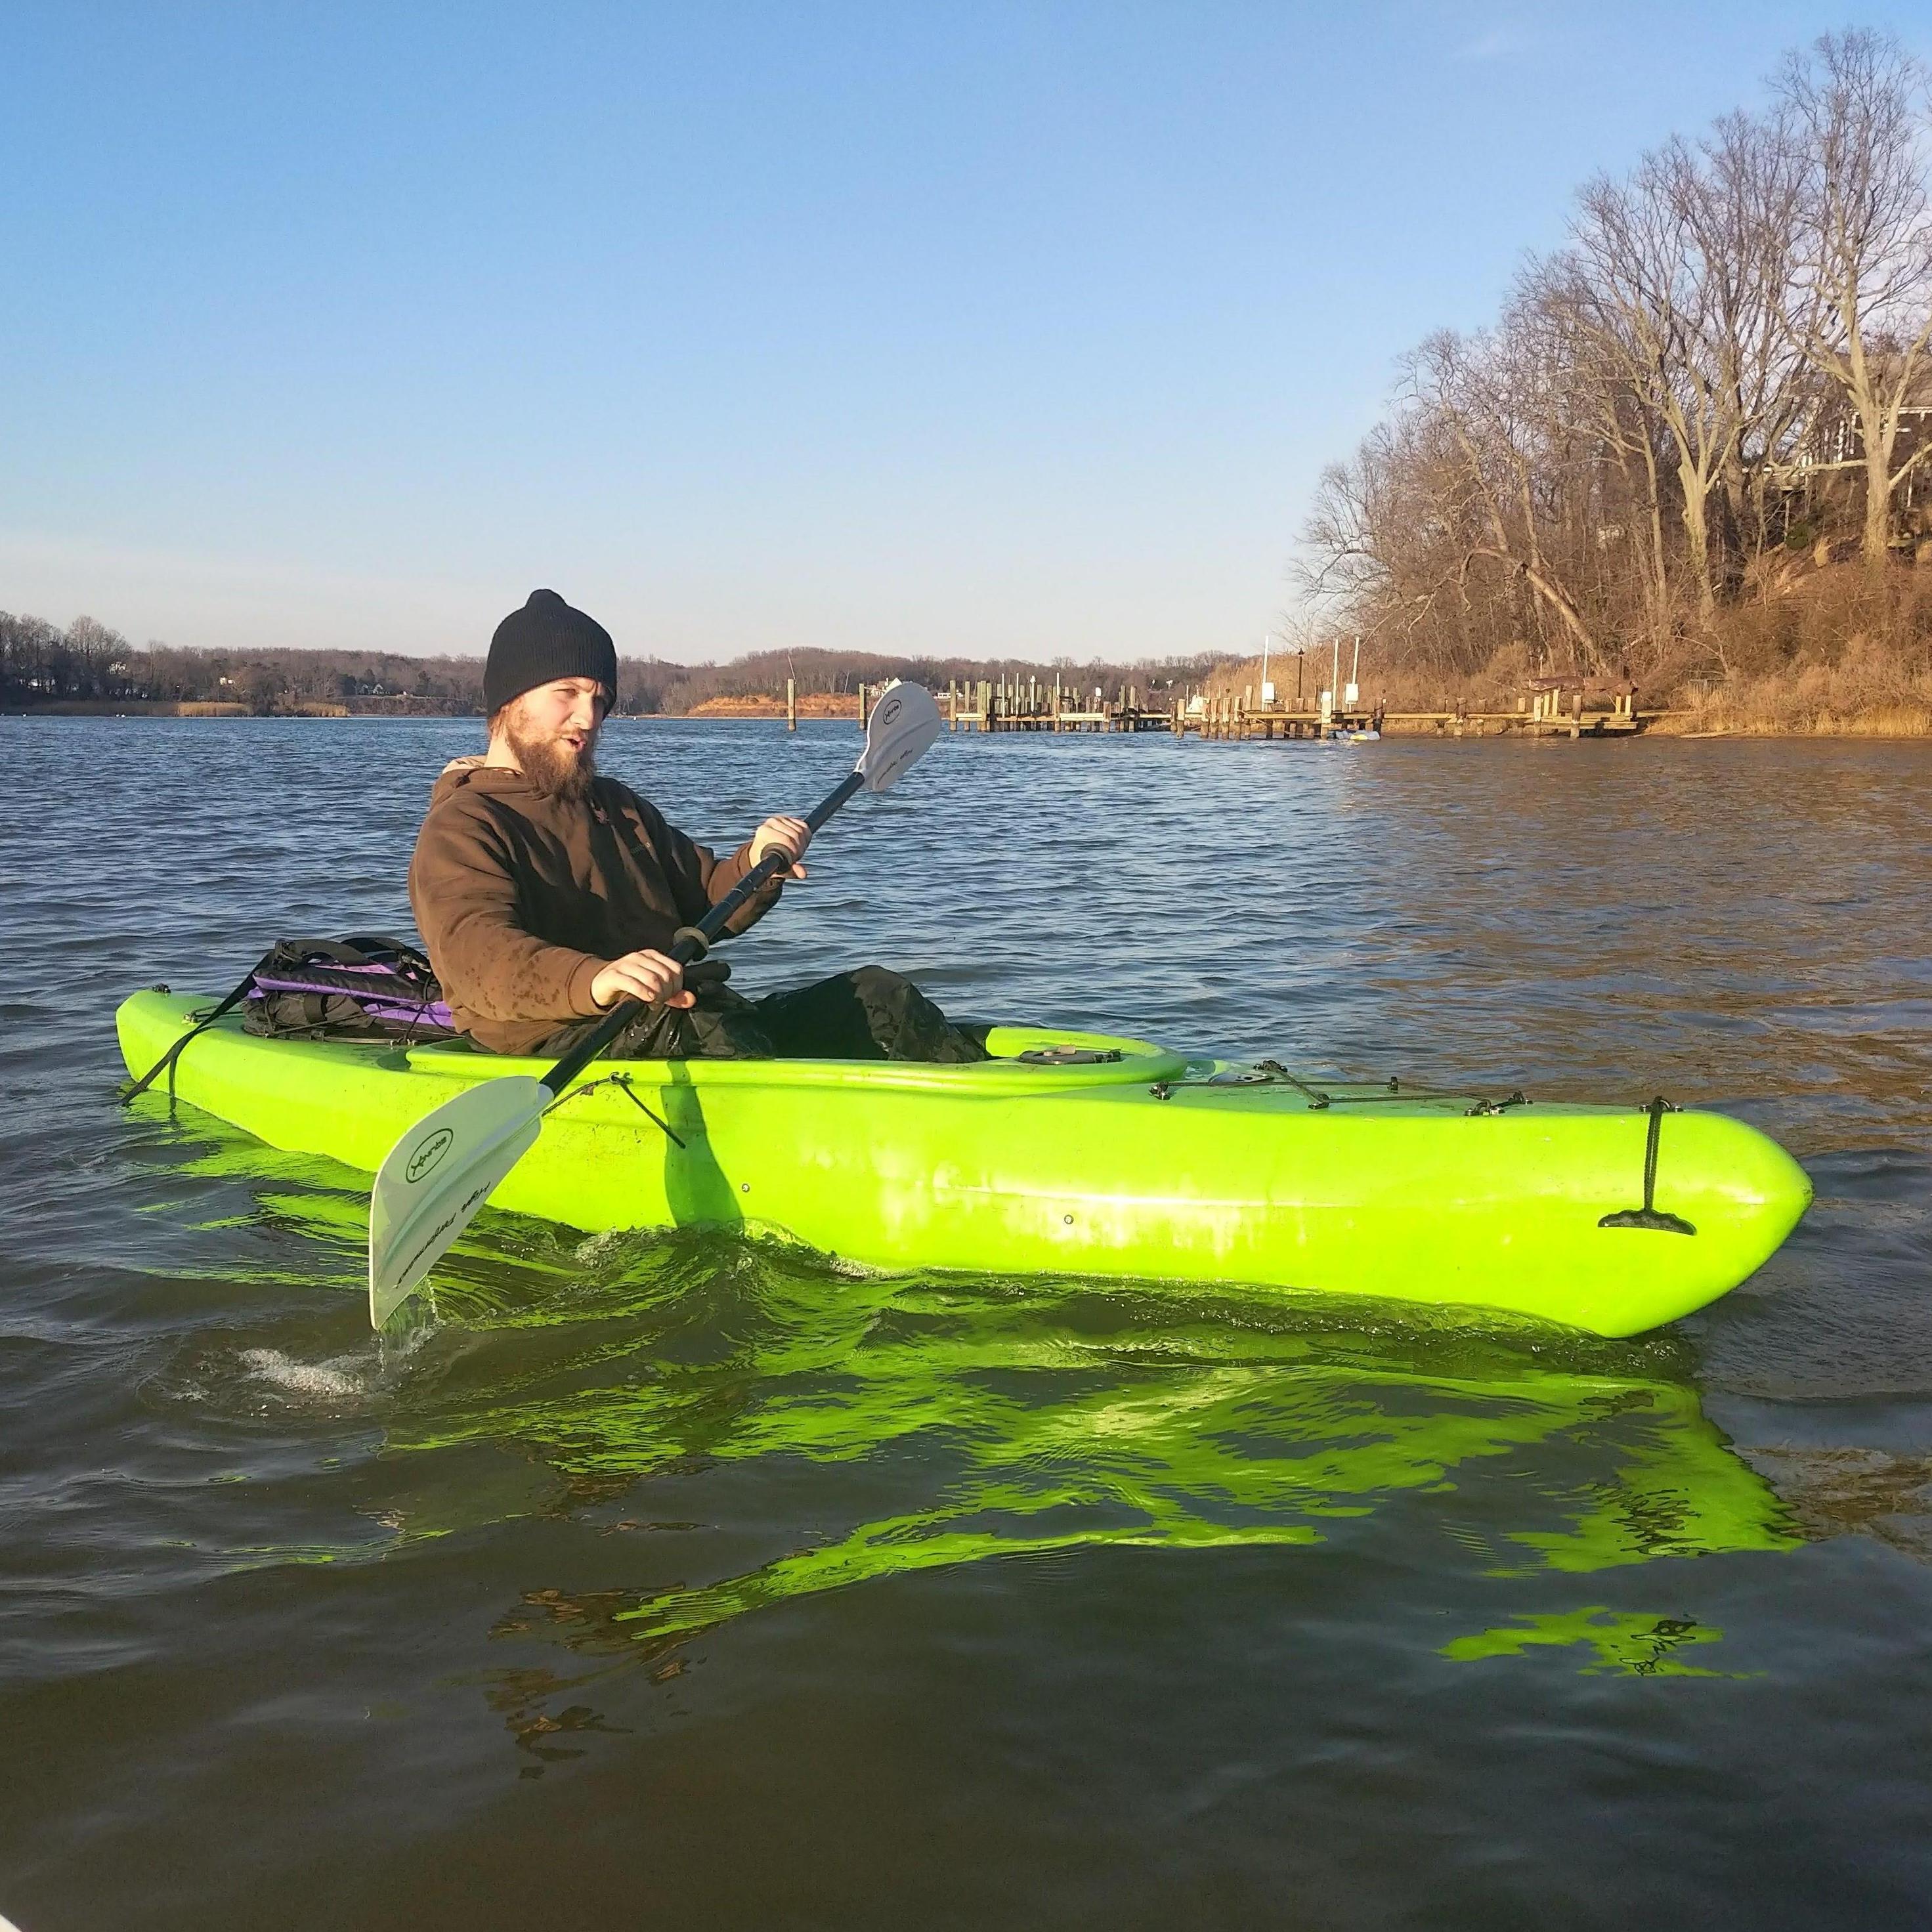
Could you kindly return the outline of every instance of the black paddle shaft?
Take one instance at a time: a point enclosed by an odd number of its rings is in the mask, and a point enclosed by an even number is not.
[[[683,928],[669,950],[669,956],[682,965],[699,958],[731,917],[752,896],[795,863],[795,856],[782,848],[769,853],[692,928]],[[620,1000],[594,1029],[554,1064],[540,1081],[553,1094],[560,1094],[645,1007],[645,1003],[633,998]],[[806,814],[805,824],[814,834],[865,784],[864,772],[856,769]]]

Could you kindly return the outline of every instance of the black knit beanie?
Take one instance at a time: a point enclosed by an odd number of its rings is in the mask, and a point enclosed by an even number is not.
[[[516,697],[539,686],[573,676],[594,678],[604,687],[608,704],[615,699],[617,658],[610,634],[588,615],[569,606],[554,590],[533,590],[525,605],[507,616],[496,628],[488,656],[484,683],[485,712],[490,716]]]

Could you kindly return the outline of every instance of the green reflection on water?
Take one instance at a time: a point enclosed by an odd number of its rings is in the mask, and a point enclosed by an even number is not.
[[[680,1533],[656,1540],[684,1574],[619,1592],[534,1592],[571,1644],[673,1640],[764,1606],[916,1571],[1114,1546],[1183,1550],[1321,1545],[1395,1514],[1403,1558],[1433,1538],[1433,1564],[1490,1578],[1592,1573],[1667,1557],[1784,1550],[1798,1540],[1774,1495],[1703,1416],[1677,1343],[1603,1343],[1311,1300],[998,1279],[858,1277],[796,1245],[700,1232],[590,1239],[523,1219],[485,1216],[454,1253],[436,1291],[446,1332],[463,1343],[432,1375],[403,1377],[383,1417],[383,1461],[462,1466],[452,1451],[509,1448],[556,1479],[551,1514],[586,1518],[640,1487]],[[302,1236],[319,1276],[359,1286],[362,1198],[329,1166],[221,1146],[194,1164],[204,1174],[273,1166],[257,1214]],[[1664,1622],[1591,1608],[1457,1640],[1446,1657],[1520,1655],[1528,1646],[1586,1642],[1605,1668],[1635,1669]],[[430,1474],[383,1513],[405,1543],[476,1522],[460,1484]],[[1689,1625],[1676,1642],[1710,1642],[1717,1632]],[[1649,1674],[1684,1674],[1658,1654]]]
[[[1688,1647],[1722,1641],[1723,1631],[1693,1619],[1622,1612],[1598,1605],[1567,1612],[1519,1618],[1512,1627],[1492,1629],[1452,1641],[1440,1654],[1456,1661],[1522,1656],[1534,1647],[1586,1646],[1596,1654],[1597,1662],[1584,1666],[1580,1673],[1585,1676],[1722,1677],[1744,1676],[1700,1668],[1676,1660],[1677,1653]]]
[[[1796,1540],[1772,1492],[1731,1452],[1682,1382],[1527,1360],[1520,1337],[1345,1325],[1348,1312],[1122,1289],[981,1280],[851,1281],[796,1252],[681,1238],[648,1251],[632,1244],[616,1280],[537,1312],[525,1300],[503,1312],[518,1325],[575,1329],[591,1348],[571,1356],[567,1390],[478,1388],[459,1411],[398,1420],[388,1444],[398,1454],[509,1442],[564,1478],[578,1497],[610,1498],[651,1480],[704,1498],[741,1550],[759,1543],[716,1492],[723,1474],[753,1467],[784,1490],[792,1510],[763,1540],[782,1545],[710,1578],[644,1592],[592,1621],[640,1638],[675,1638],[772,1604],[901,1574],[1006,1557],[1124,1545],[1172,1550],[1318,1544],[1406,1498],[1418,1528],[1446,1538],[1441,1559],[1496,1577],[1597,1571],[1663,1557],[1784,1549]],[[491,1318],[488,1300],[472,1288],[463,1298],[465,1325]]]

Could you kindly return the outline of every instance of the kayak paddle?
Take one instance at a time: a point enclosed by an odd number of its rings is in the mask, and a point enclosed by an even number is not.
[[[370,1307],[372,1326],[379,1330],[462,1232],[496,1186],[538,1138],[544,1112],[644,1009],[641,1001],[624,1000],[540,1078],[519,1074],[479,1082],[434,1110],[399,1138],[384,1160],[372,1189],[370,1228]],[[806,824],[814,833],[858,790],[883,791],[894,784],[939,735],[942,722],[932,697],[922,686],[896,681],[883,689],[867,721],[865,746],[853,772],[806,815]],[[668,952],[682,964],[700,957],[730,917],[755,892],[791,867],[794,855],[780,848],[769,854],[693,927],[682,929]]]

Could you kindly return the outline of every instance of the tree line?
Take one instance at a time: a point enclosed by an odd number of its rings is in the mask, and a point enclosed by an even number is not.
[[[262,715],[338,704],[352,711],[479,715],[483,712],[483,658],[446,656],[427,658],[349,650],[272,648],[243,652],[150,644],[137,649],[121,633],[84,616],[63,629],[42,619],[0,611],[0,705],[20,710],[57,703],[232,702]],[[814,649],[763,650],[724,663],[678,664],[654,658],[620,658],[616,709],[626,713],[685,715],[711,698],[782,698],[789,676],[800,694],[849,694],[892,677],[914,679],[933,687],[1016,675],[1114,688],[1130,682],[1161,697],[1204,680],[1223,657],[1213,653],[1130,664],[1059,658],[1047,662],[902,656]]]
[[[400,707],[459,713],[482,706],[482,660],[444,656],[424,658],[362,651],[268,648],[244,652],[172,646],[157,641],[136,648],[122,633],[83,615],[63,629],[43,618],[0,611],[0,704],[20,709],[59,702],[206,701],[236,703],[263,714],[316,704]]]
[[[1404,357],[1390,409],[1349,459],[1324,471],[1304,530],[1298,574],[1316,622],[1371,637],[1381,662],[1448,680],[1480,674],[1502,656],[1528,668],[1668,677],[1699,664],[1764,672],[1807,642],[1794,624],[1733,620],[1780,596],[1814,565],[1853,556],[1865,567],[1860,622],[1911,614],[1906,645],[1923,654],[1928,604],[1885,568],[1900,554],[1932,558],[1932,203],[1927,72],[1888,35],[1856,30],[1785,56],[1762,110],[1726,114],[1699,138],[1671,137],[1623,176],[1592,179],[1575,196],[1565,246],[1526,260],[1496,323],[1473,333],[1436,332]]]

